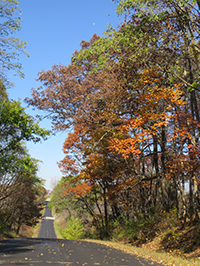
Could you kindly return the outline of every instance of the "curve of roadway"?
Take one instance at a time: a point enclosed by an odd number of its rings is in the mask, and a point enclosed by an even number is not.
[[[58,265],[72,265],[87,266],[97,265],[104,266],[102,265],[111,266],[148,266],[152,265],[156,266],[163,265],[132,254],[126,253],[122,251],[99,244],[85,241],[80,241],[57,239],[54,229],[54,219],[50,210],[46,203],[46,207],[38,238],[32,239],[9,239],[0,241],[0,265],[7,266],[12,264],[26,266],[24,265],[39,266],[43,266],[50,265],[54,266]]]

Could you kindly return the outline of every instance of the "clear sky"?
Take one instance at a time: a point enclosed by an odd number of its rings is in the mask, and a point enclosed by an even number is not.
[[[110,0],[45,0],[19,0],[22,13],[21,17],[23,21],[21,25],[22,29],[17,33],[17,37],[27,42],[27,51],[31,54],[28,59],[25,55],[20,56],[20,60],[23,65],[23,72],[26,74],[24,80],[17,77],[10,76],[11,81],[15,82],[15,87],[9,90],[10,99],[21,99],[23,107],[27,107],[23,101],[25,97],[31,97],[30,91],[32,87],[38,87],[40,84],[36,81],[37,75],[42,69],[46,70],[51,68],[54,64],[62,63],[68,66],[71,56],[75,49],[79,50],[81,40],[89,41],[95,32],[102,37],[102,31],[106,30],[108,24],[112,24],[115,28],[120,23],[119,18],[115,12],[116,5]],[[39,176],[46,179],[46,188],[51,190],[51,178],[59,180],[62,175],[58,168],[57,163],[59,160],[63,159],[64,155],[62,151],[62,146],[64,141],[67,136],[67,132],[61,132],[44,142],[36,144],[28,143],[27,147],[31,156],[42,161],[39,167]],[[51,126],[49,121],[42,121],[40,125],[50,130]],[[27,112],[32,115],[38,114],[28,107]]]

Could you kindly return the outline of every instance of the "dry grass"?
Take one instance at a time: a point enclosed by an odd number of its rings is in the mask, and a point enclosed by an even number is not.
[[[34,226],[32,235],[30,236],[33,238],[37,238],[38,237],[41,226],[41,220],[42,220],[41,218],[35,226]]]

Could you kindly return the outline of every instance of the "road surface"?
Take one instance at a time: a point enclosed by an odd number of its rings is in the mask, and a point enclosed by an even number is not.
[[[119,266],[148,266],[153,265],[155,266],[162,265],[137,256],[132,254],[126,253],[122,251],[99,244],[83,241],[79,241],[56,239],[56,237],[53,225],[53,218],[50,210],[46,207],[45,213],[43,218],[38,239],[11,239],[0,241],[0,265],[6,266],[9,265],[23,265],[43,266],[50,265],[54,266],[58,265],[69,265],[90,266],[94,265]]]
[[[46,206],[44,216],[41,222],[41,226],[40,231],[38,237],[40,238],[44,238],[55,239],[57,238],[55,233],[54,226],[54,218],[52,216],[51,208],[50,210],[47,206],[48,202],[47,201]]]

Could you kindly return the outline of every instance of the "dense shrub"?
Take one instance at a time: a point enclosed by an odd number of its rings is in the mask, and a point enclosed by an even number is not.
[[[61,232],[62,236],[66,239],[70,239],[72,240],[77,239],[75,240],[84,238],[85,232],[85,231],[84,227],[80,218],[76,218],[72,216],[69,220],[67,224],[67,228],[62,229]]]

